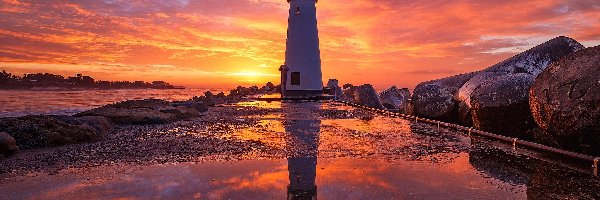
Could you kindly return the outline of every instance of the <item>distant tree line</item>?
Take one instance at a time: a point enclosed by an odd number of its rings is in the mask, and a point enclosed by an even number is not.
[[[92,77],[79,74],[73,77],[65,77],[58,75],[47,73],[25,74],[21,77],[2,70],[0,74],[0,89],[21,89],[44,88],[57,88],[72,89],[83,88],[87,89],[91,88],[98,89],[149,89],[147,88],[156,89],[181,89],[184,87],[174,86],[164,81],[155,81],[151,82],[137,81],[95,81]]]

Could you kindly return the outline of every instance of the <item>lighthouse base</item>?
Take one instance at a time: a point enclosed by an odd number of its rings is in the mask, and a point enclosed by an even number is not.
[[[283,92],[283,97],[316,97],[323,96],[323,91],[321,90],[285,90],[284,94]]]

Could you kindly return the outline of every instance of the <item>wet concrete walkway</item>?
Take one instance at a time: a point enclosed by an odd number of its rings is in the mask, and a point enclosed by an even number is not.
[[[5,175],[0,186],[0,196],[9,199],[115,198],[222,199],[326,199],[542,199],[550,198],[585,199],[598,199],[600,194],[596,191],[600,186],[600,180],[591,174],[570,169],[550,162],[542,161],[535,153],[519,150],[482,140],[472,139],[450,131],[432,126],[396,118],[380,116],[337,103],[306,102],[302,103],[274,102],[248,102],[214,108],[202,119],[160,129],[160,133],[184,137],[209,138],[241,143],[261,144],[245,152],[220,153],[183,159],[179,162],[168,162],[163,164],[118,162],[93,166],[63,168],[53,173],[33,170],[20,175]],[[236,154],[235,159],[231,159],[231,154]]]

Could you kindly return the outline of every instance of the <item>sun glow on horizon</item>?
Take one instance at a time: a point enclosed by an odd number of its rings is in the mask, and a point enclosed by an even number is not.
[[[251,84],[261,85],[267,82],[279,83],[279,66],[284,63],[288,9],[288,2],[277,0],[246,0],[232,1],[212,0],[160,1],[156,0],[58,2],[46,1],[0,0],[0,44],[0,69],[17,74],[43,72],[70,75],[81,73],[90,75],[101,80],[162,80],[189,87],[231,87]],[[336,78],[342,83],[362,84],[371,82],[377,89],[394,85],[411,88],[421,81],[482,69],[514,55],[518,52],[560,35],[570,36],[588,47],[600,44],[600,2],[581,0],[534,0],[525,2],[515,0],[482,2],[474,0],[451,2],[441,0],[401,2],[378,0],[320,1],[317,9],[323,75],[323,79]]]

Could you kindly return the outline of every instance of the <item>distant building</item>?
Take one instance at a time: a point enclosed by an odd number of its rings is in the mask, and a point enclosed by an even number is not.
[[[323,88],[320,53],[316,13],[316,6],[317,0],[287,0],[290,5],[288,24],[287,38],[285,58],[285,64],[280,67],[281,74],[282,96],[317,96],[322,94]]]

